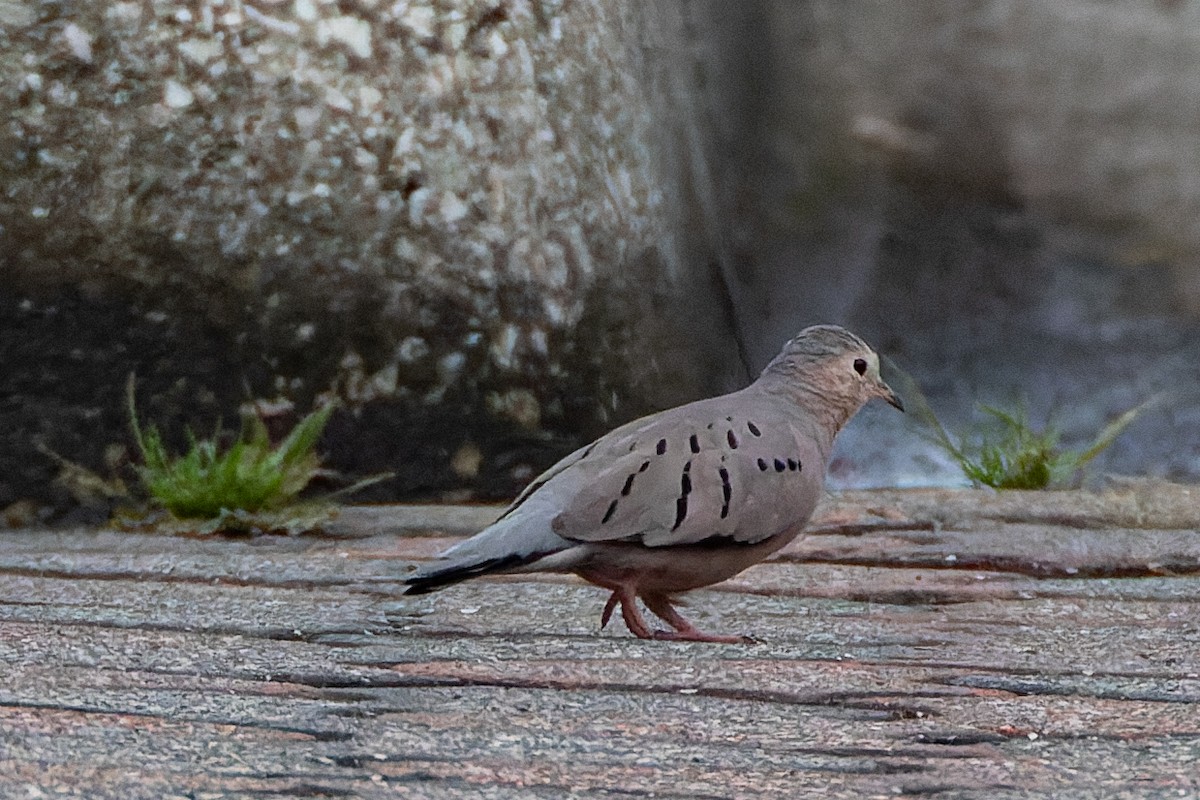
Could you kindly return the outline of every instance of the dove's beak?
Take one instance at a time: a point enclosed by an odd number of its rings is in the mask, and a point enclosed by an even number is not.
[[[901,399],[887,384],[879,381],[880,395],[884,400],[901,412],[905,411],[903,403]]]

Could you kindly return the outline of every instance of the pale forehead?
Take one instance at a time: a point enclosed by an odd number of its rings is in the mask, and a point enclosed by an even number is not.
[[[850,353],[856,353],[868,357],[874,357],[874,353],[864,341],[847,330],[838,326],[824,325],[807,328],[789,342],[785,350],[817,356],[834,356]]]

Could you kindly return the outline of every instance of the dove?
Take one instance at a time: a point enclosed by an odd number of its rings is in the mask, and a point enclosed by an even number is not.
[[[625,424],[563,458],[529,484],[491,526],[452,547],[404,579],[407,594],[422,594],[468,579],[490,574],[543,572],[572,573],[611,593],[600,618],[603,629],[618,606],[629,632],[642,639],[736,643],[752,638],[711,634],[697,628],[674,609],[679,594],[728,579],[783,548],[803,531],[823,492],[824,477],[835,435],[868,400],[879,397],[903,412],[902,401],[880,376],[878,355],[859,337],[834,324],[808,327],[789,341],[755,381],[741,390],[655,413]],[[638,599],[671,630],[650,628],[638,606]]]

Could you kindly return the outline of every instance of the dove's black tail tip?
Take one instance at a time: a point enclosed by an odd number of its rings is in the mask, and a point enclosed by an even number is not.
[[[403,580],[409,587],[405,590],[404,595],[417,595],[429,593],[450,585],[491,573],[500,572],[526,564],[536,558],[529,556],[510,555],[499,558],[495,558],[476,563],[449,565],[438,568],[434,567],[431,571],[422,571]]]

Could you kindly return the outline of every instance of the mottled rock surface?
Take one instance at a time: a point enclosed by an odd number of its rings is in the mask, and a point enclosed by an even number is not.
[[[510,493],[537,468],[590,432],[649,404],[707,389],[731,360],[719,309],[711,316],[712,254],[693,198],[710,190],[687,175],[704,109],[695,75],[706,55],[693,45],[710,30],[680,3],[656,5],[544,1],[296,2],[29,3],[0,3],[0,178],[0,340],[0,430],[0,508],[22,498],[69,502],[49,485],[57,469],[44,447],[97,470],[125,439],[121,392],[127,373],[137,372],[146,414],[181,435],[184,422],[202,430],[250,399],[284,400],[306,411],[318,395],[338,396],[348,407],[331,428],[331,466],[354,472],[397,470],[399,478],[377,488],[380,497],[472,486],[486,495]]]
[[[598,631],[604,591],[553,575],[477,581],[424,597],[401,597],[398,579],[411,563],[489,522],[497,508],[349,508],[326,536],[220,540],[83,530],[10,532],[0,538],[0,793],[6,797],[168,798],[321,797],[508,798],[615,797],[730,798],[1153,798],[1197,796],[1200,734],[1200,552],[1194,488],[1143,484],[1113,493],[859,492],[833,497],[818,514],[811,535],[717,589],[692,593],[692,614],[707,628],[752,631],[761,643],[730,646],[639,641],[615,623]]]

